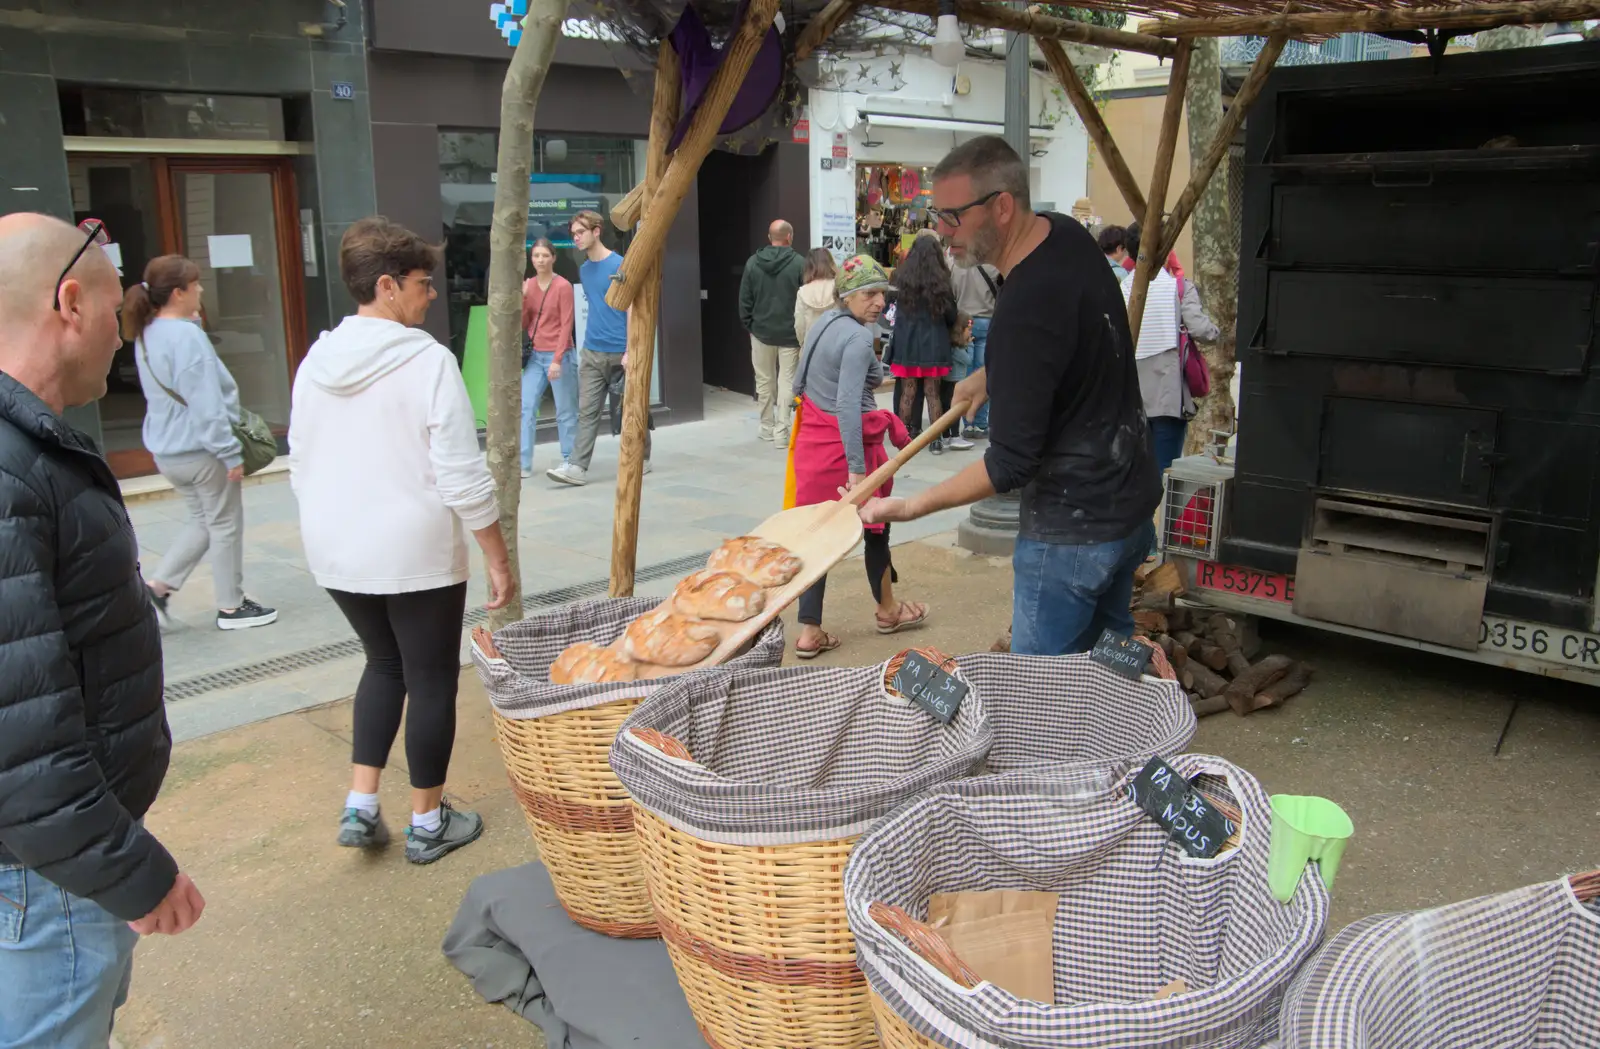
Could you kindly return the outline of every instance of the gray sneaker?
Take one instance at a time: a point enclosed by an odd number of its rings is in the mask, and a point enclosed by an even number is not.
[[[586,472],[584,468],[571,463],[564,463],[559,466],[546,471],[547,477],[554,481],[575,486],[582,486],[587,484]]]
[[[441,801],[441,826],[437,832],[425,832],[413,825],[407,828],[405,857],[410,863],[425,864],[434,862],[447,854],[476,840],[483,832],[483,821],[476,813],[454,810],[447,801]]]
[[[339,846],[357,848],[375,848],[387,845],[390,839],[389,831],[379,816],[367,817],[360,808],[346,808],[342,817],[337,842]]]

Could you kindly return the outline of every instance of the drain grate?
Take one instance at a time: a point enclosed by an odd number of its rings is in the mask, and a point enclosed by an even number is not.
[[[268,658],[254,663],[167,682],[164,692],[166,701],[190,699],[210,692],[247,685],[340,659],[362,655],[362,646],[356,637],[349,638],[297,652]],[[527,595],[523,599],[525,608],[549,608],[581,600],[604,597],[609,589],[609,577]],[[637,584],[680,577],[705,565],[708,551],[638,568],[635,575]],[[489,614],[482,607],[469,610],[463,618],[464,625],[470,627],[485,623]]]

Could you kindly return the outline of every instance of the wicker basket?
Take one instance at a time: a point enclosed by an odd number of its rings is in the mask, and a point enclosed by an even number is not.
[[[612,764],[635,801],[635,823],[657,921],[692,1011],[712,1049],[866,1049],[875,1045],[869,1001],[844,907],[842,872],[856,840],[876,819],[919,791],[976,770],[990,744],[981,698],[970,694],[948,727],[883,690],[883,666],[856,669],[797,668],[700,675],[659,689],[629,720],[613,749]]]
[[[1600,875],[1599,870],[1426,910],[1370,916],[1346,926],[1298,973],[1286,997],[1278,1026],[1281,1049],[1407,1049],[1411,1047],[1478,1046],[1512,1049],[1600,1044]]]
[[[1277,903],[1265,876],[1271,816],[1265,793],[1246,773],[1216,758],[1186,754],[1169,760],[1180,773],[1195,778],[1220,810],[1243,813],[1235,844],[1212,860],[1190,860],[1126,795],[1127,775],[1108,781],[1105,771],[1085,768],[987,776],[946,784],[908,803],[862,838],[846,870],[846,901],[882,1042],[889,1049],[1047,1049],[1068,1045],[1148,1049],[1255,1049],[1275,1033],[1278,1009],[1289,981],[1319,941],[1327,913],[1327,893],[1318,877],[1305,877],[1289,905]],[[1060,892],[1052,937],[1055,1004],[1026,1001],[979,977],[922,921],[933,893],[1012,889]],[[1189,989],[1162,998],[1163,984],[1182,978]]]
[[[512,786],[562,905],[576,924],[615,937],[642,938],[658,936],[646,889],[628,796],[608,764],[609,750],[622,723],[660,682],[566,686],[548,683],[548,665],[569,645],[580,640],[608,644],[637,616],[660,604],[657,599],[621,599],[572,605],[507,626],[483,646],[476,635],[472,655],[492,700],[498,743]],[[784,644],[781,623],[775,620],[733,664],[771,667],[781,661]]]
[[[1051,657],[981,652],[957,658],[963,674],[983,696],[995,742],[984,765],[988,773],[999,773],[1068,766],[1098,766],[1118,771],[1132,765],[1142,766],[1151,756],[1183,753],[1196,731],[1196,719],[1187,697],[1177,682],[1146,676],[1136,682],[1091,661],[1087,655]]]

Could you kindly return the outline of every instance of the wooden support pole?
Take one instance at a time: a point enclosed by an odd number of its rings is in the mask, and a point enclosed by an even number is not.
[[[792,59],[796,63],[804,61],[833,34],[835,30],[853,15],[862,4],[864,0],[832,0],[805,26],[797,40]]]
[[[1139,33],[1155,37],[1232,36],[1272,36],[1281,34],[1293,38],[1324,37],[1347,33],[1372,33],[1433,29],[1478,31],[1508,25],[1543,24],[1600,18],[1600,0],[1529,0],[1495,3],[1448,3],[1438,0],[1438,6],[1263,15],[1159,19],[1139,23]]]
[[[958,0],[957,13],[961,22],[973,25],[999,28],[1029,34],[1037,40],[1048,39],[1151,54],[1161,57],[1171,57],[1177,53],[1173,42],[1156,37],[1107,28],[1014,8],[1004,3],[992,3],[981,0]],[[934,17],[938,16],[938,0],[872,0],[871,7]]]
[[[1221,162],[1228,153],[1232,142],[1288,41],[1285,35],[1270,37],[1259,53],[1248,74],[1232,101],[1204,158],[1197,163],[1191,157],[1191,178],[1162,227],[1159,256],[1163,261],[1171,251]]]
[[[1040,38],[1035,41],[1083,123],[1091,140],[1102,157],[1131,214],[1136,216],[1145,214],[1146,202],[1142,190],[1120,151],[1093,98],[1059,42],[1051,39]]]
[[[751,0],[743,21],[723,49],[723,57],[659,185],[648,196],[645,214],[648,219],[636,236],[605,300],[617,310],[631,307],[645,284],[644,277],[651,266],[659,263],[671,225],[704,160],[714,146],[721,125],[745,79],[778,10],[778,0]]]
[[[646,180],[641,180],[611,208],[610,219],[619,231],[631,230],[640,219],[647,189]]]
[[[640,274],[641,289],[628,318],[622,430],[615,500],[609,591],[611,597],[633,596],[645,452],[648,436],[650,391],[660,300],[662,269],[659,256]],[[652,201],[667,169],[667,146],[679,116],[681,101],[680,61],[670,41],[663,39],[659,50],[650,121],[645,178],[640,199]],[[650,205],[642,218],[647,227],[661,221],[663,212]]]
[[[1129,324],[1134,345],[1138,343],[1149,285],[1157,270],[1165,261],[1165,256],[1158,252],[1162,237],[1162,217],[1173,164],[1186,90],[1193,43],[1185,38],[1179,41],[1179,49],[1174,58],[1169,81],[1156,157],[1141,227],[1140,248],[1128,305]]]

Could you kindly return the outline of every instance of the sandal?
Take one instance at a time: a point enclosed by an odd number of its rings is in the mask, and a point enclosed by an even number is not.
[[[929,613],[927,606],[923,605],[920,612],[915,613],[910,619],[905,618],[907,610],[915,607],[912,602],[901,601],[895,619],[887,624],[881,616],[876,617],[877,631],[881,634],[891,634],[920,625],[925,621]]]
[[[842,643],[839,638],[823,631],[821,640],[815,648],[801,648],[797,639],[795,647],[796,657],[800,659],[812,659],[823,653],[838,649]]]

